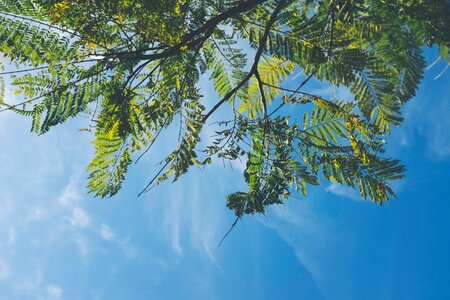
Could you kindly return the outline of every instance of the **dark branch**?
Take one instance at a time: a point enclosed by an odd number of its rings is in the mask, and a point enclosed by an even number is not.
[[[271,85],[266,83],[265,84],[274,88],[281,89],[279,90],[287,91],[292,93],[291,96],[295,95],[296,93],[300,93],[303,95],[309,96],[312,97],[317,97],[314,95],[298,91],[313,77],[313,74],[310,74],[297,88],[296,90],[292,90],[283,88],[276,86]],[[283,102],[273,111],[269,114],[269,117],[279,110],[285,103]]]
[[[225,95],[203,118],[201,122],[205,122],[217,109],[240,89],[250,78],[256,74],[258,66],[259,61],[264,51],[268,38],[271,28],[275,22],[278,15],[281,11],[284,5],[286,4],[287,0],[281,0],[278,4],[271,15],[267,23],[265,28],[264,33],[260,40],[259,47],[255,56],[253,64],[248,74],[243,78],[239,84]]]
[[[228,235],[229,235],[236,225],[239,219],[239,217],[237,217],[234,222],[231,226],[229,230],[227,232],[223,237],[218,245],[219,248],[221,245]]]
[[[214,30],[220,23],[243,13],[269,0],[249,0],[243,2],[228,10],[210,19],[197,29],[187,34],[180,43],[159,53],[143,54],[144,52],[152,49],[140,49],[135,51],[119,53],[102,54],[115,57],[128,56],[136,54],[135,59],[142,60],[155,60],[174,56],[180,54],[184,48],[189,49],[195,48],[198,44],[203,42],[211,36]]]

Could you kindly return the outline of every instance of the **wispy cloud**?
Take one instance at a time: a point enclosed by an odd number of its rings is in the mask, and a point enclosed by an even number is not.
[[[82,198],[79,191],[77,187],[78,179],[77,177],[72,177],[69,182],[69,183],[64,189],[58,199],[58,202],[63,210],[70,210],[71,215],[66,218],[71,226],[75,227],[86,228],[91,224],[91,219],[89,215],[83,208],[79,206]]]
[[[43,279],[42,270],[37,270],[36,269],[35,274],[26,274],[20,281],[15,283],[14,286],[14,290],[16,295],[20,295],[23,299],[24,296],[28,296],[28,298],[35,297],[33,298],[38,298],[40,293],[40,291],[39,290],[43,283]]]
[[[70,224],[75,227],[78,227],[85,228],[89,226],[91,222],[91,220],[89,216],[83,209],[79,207],[75,207],[72,211],[72,215],[69,219]]]
[[[114,239],[115,238],[115,234],[109,226],[104,223],[101,224],[100,234],[104,240],[110,241]]]
[[[120,249],[124,256],[126,260],[133,259],[139,257],[140,253],[139,249],[134,245],[130,237],[122,237],[117,233],[109,226],[105,223],[102,223],[100,227],[99,234],[105,241],[113,243]]]
[[[339,87],[332,86],[326,83],[320,83],[321,87],[316,88],[308,91],[309,93],[327,98],[331,98],[343,101],[350,101],[354,99],[354,94],[353,96],[349,89],[343,86]]]
[[[83,264],[86,266],[87,263],[92,250],[90,245],[89,242],[85,236],[81,234],[77,234],[73,239],[73,241],[76,245],[82,260]]]
[[[4,280],[5,279],[9,276],[10,272],[9,266],[6,263],[6,262],[0,259],[0,280]]]
[[[356,190],[344,185],[333,182],[327,187],[327,191],[331,193],[339,196],[342,197],[357,201],[362,201],[363,200]]]
[[[280,207],[274,207],[272,211],[275,215],[269,220],[260,218],[263,224],[271,228],[275,229],[278,233],[286,242],[292,246],[300,262],[310,271],[314,278],[319,279],[322,275],[320,265],[321,261],[319,253],[324,250],[323,248],[327,241],[332,239],[330,234],[327,229],[327,224],[318,219],[307,204],[298,202],[294,204],[288,203],[286,208]]]
[[[62,299],[63,291],[64,290],[60,287],[55,285],[48,285],[46,288],[46,293],[48,297],[45,299],[52,300],[57,300]]]
[[[266,226],[275,230],[278,234],[292,249],[301,265],[308,271],[320,292],[325,296],[329,292],[327,288],[334,275],[326,273],[332,269],[333,255],[332,249],[338,245],[339,239],[337,228],[336,220],[326,218],[323,214],[319,213],[320,208],[315,206],[322,198],[319,193],[311,192],[308,199],[304,201],[288,201],[284,207],[280,206],[272,207],[268,213],[268,217],[261,217],[257,218]]]
[[[185,248],[196,251],[197,254],[206,259],[205,263],[218,267],[217,252],[217,245],[220,240],[222,233],[226,231],[228,225],[225,221],[224,209],[224,202],[227,191],[234,181],[237,171],[232,171],[229,167],[225,169],[221,166],[216,165],[203,173],[201,169],[194,168],[185,176],[175,183],[170,183],[159,186],[154,194],[159,197],[149,200],[147,210],[151,226],[150,231],[161,239],[161,245],[168,244],[175,258],[171,260],[175,265],[182,261],[185,254]]]
[[[14,227],[10,226],[8,229],[8,231],[7,244],[10,245],[14,244],[14,243],[16,240],[17,232],[16,234],[16,229]]]
[[[61,194],[58,199],[59,204],[63,207],[72,207],[77,204],[81,198],[80,194],[76,186],[76,185],[78,181],[76,177],[72,177],[69,183],[65,188]]]
[[[427,74],[425,81],[420,87],[418,95],[406,106],[405,113],[405,122],[402,126],[399,134],[401,138],[400,143],[408,147],[414,146],[412,141],[415,141],[417,133],[424,138],[431,158],[435,160],[448,159],[450,156],[450,118],[446,117],[450,114],[450,105],[449,101],[442,101],[442,99],[449,99],[450,95],[450,91],[445,85],[446,80],[443,77],[438,80],[431,80],[432,76]]]
[[[183,210],[186,210],[186,203],[184,209],[180,206],[183,205],[182,200],[182,196],[181,198],[182,193],[177,190],[175,193],[175,197],[171,197],[163,222],[166,233],[167,231],[167,236],[170,240],[171,245],[174,252],[180,257],[183,253],[183,251],[180,240],[180,232],[181,228],[180,219],[182,216]]]
[[[63,299],[63,288],[58,285],[51,283],[46,282],[44,275],[42,270],[36,270],[35,274],[28,274],[18,282],[14,284],[13,288],[16,296],[21,299],[51,300],[58,300]]]

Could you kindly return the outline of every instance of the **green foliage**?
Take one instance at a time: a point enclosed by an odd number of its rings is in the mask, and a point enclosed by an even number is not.
[[[263,109],[263,103],[264,105],[263,96],[269,105],[281,91],[277,88],[294,70],[294,64],[289,61],[283,61],[277,58],[262,58],[259,62],[257,67],[259,75],[259,78],[253,76],[249,81],[247,94],[243,93],[240,96],[243,102],[237,110],[240,112],[248,111],[249,118],[255,118]]]
[[[88,167],[90,191],[101,197],[114,196],[120,189],[129,166],[147,152],[169,125],[179,123],[175,147],[162,162],[161,167],[141,193],[168,179],[176,180],[194,165],[205,166],[214,159],[239,160],[245,164],[244,178],[249,190],[235,192],[227,197],[227,206],[238,216],[265,212],[268,206],[282,203],[299,192],[306,197],[308,185],[323,186],[328,182],[336,182],[359,190],[361,197],[371,199],[380,205],[395,196],[390,184],[404,176],[405,169],[398,160],[385,157],[383,146],[392,126],[399,126],[403,121],[402,106],[415,95],[422,77],[425,63],[421,52],[422,46],[437,46],[442,59],[448,60],[450,44],[450,3],[445,0],[422,1],[324,0],[320,1],[284,0],[243,0],[211,1],[159,0],[151,1],[129,0],[94,1],[28,0],[0,0],[0,51],[9,69],[1,75],[10,77],[15,90],[24,100],[19,104],[8,104],[4,97],[4,80],[0,81],[0,111],[11,110],[31,118],[31,131],[42,134],[70,118],[82,115],[87,116],[89,123],[87,130],[94,133],[94,156]],[[314,79],[335,86],[345,86],[353,95],[347,99],[327,99],[307,91],[307,82]],[[217,109],[228,104],[233,120],[215,122],[215,136],[201,143],[203,129]],[[220,99],[210,108],[198,89],[201,77],[209,80]]]

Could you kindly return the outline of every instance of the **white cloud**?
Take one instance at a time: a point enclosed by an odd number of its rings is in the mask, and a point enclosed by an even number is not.
[[[340,235],[341,230],[334,219],[329,219],[319,212],[320,208],[316,207],[322,200],[320,194],[311,191],[308,200],[302,201],[286,201],[285,207],[281,206],[271,207],[266,217],[258,217],[257,219],[270,228],[276,231],[279,236],[290,246],[298,259],[299,263],[310,273],[312,279],[315,283],[322,294],[326,294],[328,284],[333,275],[324,272],[324,270],[330,270],[334,257],[331,249],[339,245]],[[318,195],[320,199],[316,199]]]
[[[27,298],[29,298],[33,297],[34,298],[38,298],[36,295],[38,294],[38,290],[42,283],[43,279],[42,270],[38,269],[35,274],[34,276],[29,274],[26,275],[26,277],[22,278],[20,282],[14,284],[14,288],[15,292],[23,296],[25,294],[31,296]]]
[[[86,262],[86,256],[92,253],[95,246],[95,238],[89,228],[98,218],[94,211],[87,211],[79,189],[80,183],[79,177],[86,175],[80,171],[85,164],[84,159],[87,143],[81,143],[82,137],[74,136],[75,127],[71,125],[56,128],[47,134],[39,137],[29,133],[30,119],[13,114],[4,113],[0,117],[0,138],[4,146],[0,150],[0,160],[2,164],[0,179],[3,183],[0,188],[0,243],[2,254],[0,261],[0,298],[7,297],[8,293],[16,296],[8,299],[61,299],[68,297],[61,287],[53,282],[48,282],[50,270],[54,270],[56,261],[54,257],[63,256],[78,249],[81,257],[72,257],[77,262]],[[64,274],[68,271],[63,268],[57,273]],[[8,280],[8,285],[4,284],[1,280]]]
[[[190,230],[191,244],[198,249],[206,254],[209,260],[217,267],[219,267],[215,254],[215,250],[217,250],[217,245],[220,239],[219,228],[222,228],[225,223],[223,217],[223,206],[224,202],[218,201],[209,201],[206,199],[218,199],[215,197],[211,197],[211,195],[219,194],[224,195],[217,181],[212,181],[217,185],[213,187],[213,183],[203,182],[196,178],[189,184],[190,189],[189,194],[191,195],[190,200],[191,210],[186,221]],[[225,183],[227,178],[224,171],[222,171],[222,182]],[[209,186],[210,188],[205,189],[204,186]],[[226,197],[222,196],[222,200]],[[230,173],[227,174],[229,177]]]
[[[102,238],[108,241],[110,241],[115,238],[115,234],[109,226],[104,223],[102,223],[100,231],[100,236],[101,234]]]
[[[5,279],[10,275],[10,271],[8,265],[2,260],[0,260],[0,280],[4,280]]]
[[[180,209],[182,204],[182,199],[181,194],[178,190],[174,193],[178,195],[174,197],[170,200],[169,209],[170,214],[166,214],[164,220],[164,228],[166,228],[167,236],[170,237],[170,241],[173,251],[178,255],[178,259],[182,255],[183,251],[180,240],[180,220],[182,212]]]
[[[126,238],[121,239],[117,238],[115,239],[117,244],[118,244],[123,254],[126,259],[132,259],[138,257],[138,256],[140,253],[139,249],[132,243],[130,237],[128,237]]]
[[[198,168],[193,168],[177,182],[164,184],[158,187],[157,191],[149,193],[149,198],[147,212],[152,234],[157,236],[160,241],[161,248],[168,247],[174,256],[170,261],[176,265],[182,260],[185,254],[185,248],[193,250],[203,257],[207,259],[207,263],[218,267],[217,252],[217,246],[223,233],[228,229],[229,223],[225,221],[226,211],[224,200],[231,187],[236,186],[236,175],[239,171],[232,171],[230,167],[224,168],[217,164],[203,171]]]
[[[1,190],[2,196],[0,200],[0,220],[5,220],[12,214],[14,207],[14,202],[12,198],[4,194],[6,193],[2,191]]]
[[[72,211],[72,215],[69,219],[69,221],[72,226],[77,227],[85,228],[90,225],[91,221],[89,216],[83,209],[79,207],[75,207]]]
[[[7,242],[10,246],[11,245],[15,242],[16,238],[16,231],[14,227],[9,227],[8,230],[8,235]]]
[[[360,196],[356,190],[344,185],[334,182],[333,182],[327,187],[327,191],[336,195],[357,201],[361,201],[363,200]]]
[[[230,162],[232,169],[236,170],[240,173],[242,173],[245,171],[247,162],[247,158],[245,157],[241,157],[240,159],[236,159],[231,161]],[[227,167],[226,165],[225,167]]]
[[[91,248],[88,242],[84,236],[80,235],[79,235],[77,236],[76,236],[74,241],[78,248],[78,250],[81,256],[84,261],[82,262],[86,263],[86,260],[91,252]]]
[[[78,181],[74,178],[72,178],[70,182],[66,187],[62,193],[58,200],[61,206],[66,207],[71,207],[75,205],[80,199],[81,197],[76,186],[76,181]]]
[[[50,284],[46,282],[42,269],[37,269],[34,275],[27,274],[20,282],[16,282],[13,286],[17,299],[25,299],[48,300],[59,300],[63,298],[63,289],[59,286],[54,284]]]
[[[309,93],[327,98],[333,98],[338,100],[347,101],[351,101],[354,99],[354,95],[351,93],[349,89],[343,86],[337,87],[324,82],[325,83],[320,83],[320,87],[308,90]]]
[[[50,300],[57,300],[62,299],[63,289],[57,286],[53,285],[49,285],[46,287],[47,297],[48,295],[47,299]]]
[[[431,158],[437,160],[450,158],[450,118],[446,117],[450,114],[450,104],[447,100],[450,96],[449,90],[445,85],[445,79],[441,78],[435,81],[430,79],[431,75],[426,75],[425,81],[420,87],[418,95],[406,106],[405,113],[405,123],[402,125],[400,133],[400,143],[406,146],[415,147],[413,142],[417,134],[425,138],[427,147]]]
[[[106,224],[102,223],[99,231],[100,235],[104,240],[115,243],[115,244],[120,250],[123,254],[126,259],[131,259],[135,258],[140,254],[139,250],[132,242],[130,237],[123,238],[115,232]]]
[[[47,218],[51,212],[51,210],[40,207],[30,207],[28,210],[28,215],[26,219],[27,222],[32,222],[41,221]]]

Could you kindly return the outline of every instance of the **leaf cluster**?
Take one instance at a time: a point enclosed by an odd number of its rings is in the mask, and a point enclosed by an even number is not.
[[[395,196],[390,183],[403,177],[406,168],[397,160],[385,156],[384,145],[392,126],[399,126],[403,122],[402,106],[415,96],[424,71],[423,46],[437,46],[444,61],[448,59],[450,44],[450,3],[445,0],[422,1],[408,0],[383,1],[365,0],[191,0],[159,0],[151,1],[129,0],[93,1],[29,0],[0,0],[0,52],[10,68],[1,76],[10,76],[17,93],[23,98],[22,102],[13,104],[4,99],[4,83],[0,96],[0,111],[11,110],[31,118],[31,130],[40,135],[72,117],[86,116],[89,124],[84,130],[93,133],[94,156],[88,167],[90,191],[101,197],[114,196],[120,189],[129,166],[148,152],[163,131],[178,123],[178,135],[174,137],[175,145],[141,193],[168,179],[176,180],[194,165],[203,166],[218,158],[225,161],[240,160],[245,166],[244,177],[248,190],[235,192],[227,197],[227,205],[239,218],[246,214],[264,213],[269,205],[282,203],[299,192],[305,196],[309,185],[325,187],[327,182],[335,182],[358,189],[362,198],[370,198],[380,205]],[[307,90],[308,82],[314,80],[349,89],[351,96],[345,99],[328,99]],[[218,109],[226,107],[233,120],[215,122],[215,135],[202,141],[204,129]],[[200,94],[199,81],[208,78],[218,98],[212,105]]]

